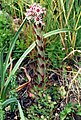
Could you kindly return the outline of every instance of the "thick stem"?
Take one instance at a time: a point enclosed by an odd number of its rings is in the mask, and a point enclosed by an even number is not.
[[[44,45],[43,40],[42,29],[42,25],[41,24],[37,25],[34,24],[34,31],[37,39],[36,43],[37,47],[36,45],[37,49],[38,58],[37,65],[38,65],[37,72],[39,82],[40,84],[40,82],[45,80],[45,71],[46,67],[45,62],[45,56]]]

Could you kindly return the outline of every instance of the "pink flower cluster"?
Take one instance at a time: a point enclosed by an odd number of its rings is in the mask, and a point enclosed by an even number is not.
[[[44,24],[42,20],[43,14],[46,14],[45,8],[43,8],[38,4],[34,3],[31,7],[30,5],[30,9],[27,10],[26,16],[28,20],[33,21],[35,21],[33,22],[37,25],[41,23],[43,26]]]

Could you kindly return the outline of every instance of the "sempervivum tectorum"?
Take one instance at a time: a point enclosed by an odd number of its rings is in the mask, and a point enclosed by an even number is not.
[[[45,62],[45,55],[44,48],[43,37],[42,32],[44,24],[45,25],[42,19],[43,18],[43,14],[46,14],[45,8],[43,8],[38,4],[34,3],[31,7],[30,5],[30,9],[28,9],[26,15],[28,21],[29,19],[29,22],[33,22],[33,26],[35,35],[37,39],[36,41],[36,45],[37,49],[38,59],[37,63],[38,65],[37,72],[39,83],[42,81],[44,81],[45,77],[45,67],[46,69]]]

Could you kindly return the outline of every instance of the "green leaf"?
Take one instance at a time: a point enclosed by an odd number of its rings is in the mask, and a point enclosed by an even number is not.
[[[72,108],[72,104],[70,103],[68,103],[65,108],[61,113],[60,111],[60,119],[63,120],[65,119],[68,114],[72,111],[71,108]]]
[[[22,23],[19,29],[18,30],[18,31],[15,35],[12,41],[10,48],[9,48],[7,56],[5,62],[5,70],[3,71],[6,71],[8,62],[10,57],[10,55],[12,51],[16,41],[17,40],[20,33],[26,20],[28,19],[26,18],[25,18]],[[5,72],[4,73],[5,75]]]
[[[76,113],[78,114],[76,115],[80,115],[81,117],[81,111]]]
[[[6,100],[2,103],[2,108],[6,107],[8,104],[15,102],[17,102],[17,99],[15,98],[11,98]]]
[[[72,108],[72,104],[70,103],[68,103],[65,108],[64,110],[66,114],[69,114],[71,112]]]
[[[0,78],[1,76],[0,83],[1,86],[0,87],[1,90],[4,84],[3,73],[3,54],[4,48],[3,48],[0,53]]]
[[[60,120],[64,120],[66,117],[66,115],[64,111],[63,110],[60,114]]]
[[[67,108],[69,107],[65,108],[64,112],[67,114],[69,114],[71,112],[71,108]]]
[[[69,31],[73,32],[73,30],[72,29],[62,28],[64,29],[59,29],[51,31],[43,35],[44,38],[50,37],[50,36],[61,33],[66,32],[71,32]]]
[[[10,104],[11,103],[16,102],[18,105],[19,112],[20,114],[21,120],[25,120],[25,119],[21,106],[19,102],[16,98],[12,98],[5,100],[2,104],[2,108],[3,108]]]
[[[6,91],[12,76],[13,76],[18,69],[20,65],[24,59],[32,50],[36,45],[36,43],[34,41],[30,46],[23,54],[17,62],[14,67],[8,78],[5,83],[4,86],[2,93],[2,96],[5,96]]]
[[[25,120],[25,119],[21,106],[18,100],[18,107],[21,119],[21,120]]]

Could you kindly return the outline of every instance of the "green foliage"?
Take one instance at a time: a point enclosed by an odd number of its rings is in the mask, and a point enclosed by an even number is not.
[[[26,50],[15,65],[13,69],[9,75],[9,76],[6,81],[5,83],[5,81],[6,73],[8,68],[11,63],[9,63],[9,58],[14,46],[17,39],[19,35],[26,20],[26,18],[25,18],[18,31],[15,35],[10,47],[9,48],[6,58],[5,62],[3,60],[3,55],[4,51],[2,50],[0,54],[0,60],[1,58],[0,62],[0,66],[1,72],[0,70],[1,81],[0,79],[1,84],[0,89],[1,87],[1,98],[4,99],[5,99],[7,92],[8,91],[6,91],[10,82],[12,77],[15,73],[24,59],[29,52],[31,52],[31,51],[35,46],[35,42]],[[5,67],[4,65],[5,64]]]
[[[13,53],[14,51],[13,58],[15,58],[17,61],[21,56],[22,54],[27,48],[25,40],[25,38],[21,39],[23,38],[19,38],[16,42],[15,47]]]
[[[55,114],[55,110],[60,100],[60,94],[58,93],[59,87],[52,85],[50,86],[48,85],[46,90],[45,91],[43,87],[41,88],[40,88],[36,86],[34,86],[34,88],[30,91],[34,94],[34,98],[36,102],[27,109],[27,118],[33,120],[33,119],[36,120],[34,119],[41,120],[45,120],[43,119],[50,120],[55,119],[55,115],[53,114]]]
[[[23,20],[23,15],[24,15],[23,11],[24,9],[26,4],[25,0],[2,0],[2,5],[3,9],[5,9],[9,14],[14,15],[18,17],[22,17]]]
[[[25,119],[21,106],[19,102],[16,98],[12,98],[8,99],[3,102],[2,103],[2,108],[3,108],[10,104],[14,102],[18,104],[19,114],[20,112],[20,117],[22,120],[26,120]],[[3,114],[2,113],[2,115],[3,115]],[[1,118],[1,120],[2,120],[2,119]]]
[[[48,87],[46,93],[47,95],[48,93],[51,97],[51,100],[54,101],[56,101],[58,104],[59,102],[61,96],[62,95],[58,93],[59,89],[59,85],[58,87],[54,85],[52,85]]]
[[[72,103],[68,103],[63,111],[60,112],[60,120],[68,120],[72,119],[73,120],[73,118],[69,116],[72,114],[75,116],[76,116],[77,119],[79,118],[77,118],[79,115],[81,119],[81,105],[79,104],[72,105]]]
[[[0,51],[2,47],[3,48],[5,46],[6,53],[8,49],[8,48],[13,37],[12,35],[11,26],[11,20],[9,15],[7,14],[9,13],[3,12],[1,10],[0,17]]]
[[[76,114],[80,116],[81,116],[81,105],[79,104],[75,105],[76,109],[75,107],[76,111]]]
[[[50,61],[54,64],[51,65],[55,68],[61,67],[63,58],[64,58],[66,54],[65,50],[63,50],[63,47],[60,41],[59,42],[59,37],[55,39],[56,40],[51,42],[47,45],[46,49],[47,55]],[[50,45],[49,46],[49,44],[50,44]]]
[[[18,40],[17,39],[16,46],[17,47],[16,50],[22,49],[20,50],[23,51],[26,49],[26,45],[24,40],[22,39]]]
[[[4,120],[5,116],[5,113],[2,107],[2,102],[0,100],[0,120]]]
[[[80,48],[81,44],[81,28],[80,28],[77,33],[77,38],[76,45],[77,49],[80,49],[81,51],[81,46]],[[81,21],[80,19],[80,23],[81,25]]]
[[[70,28],[74,29],[75,30],[73,34],[69,34],[68,36],[68,40],[70,43],[70,48],[71,46],[74,50],[76,48],[76,44],[78,44],[78,39],[76,39],[80,36],[76,36],[80,34],[78,27],[79,28],[80,27],[81,19],[80,20],[81,16],[81,12],[79,11],[81,11],[80,2],[78,1],[77,3],[76,0],[71,0],[73,1],[68,0],[70,1],[66,0],[64,4],[63,1],[64,0],[59,0],[61,1],[61,5],[63,10],[63,13],[67,27]],[[67,47],[69,47],[68,45]],[[80,39],[79,40],[80,42]]]
[[[45,51],[46,49],[46,55],[52,63],[53,68],[56,68],[61,67],[62,61],[65,56],[72,50],[77,49],[81,49],[80,44],[81,46],[81,1],[79,0],[33,0],[29,1],[21,0],[2,0],[2,7],[10,14],[3,13],[5,14],[0,14],[0,94],[1,98],[0,105],[0,119],[3,120],[5,116],[2,105],[5,107],[5,106],[16,102],[18,105],[20,113],[22,120],[24,120],[24,119],[21,107],[18,101],[12,98],[12,97],[16,96],[15,92],[12,89],[16,88],[16,85],[14,76],[23,60],[29,54],[36,45],[34,41],[33,43],[31,42],[35,40],[31,40],[33,35],[30,35],[34,33],[28,27],[28,34],[25,36],[28,38],[23,37],[24,35],[25,34],[21,34],[19,39],[18,37],[20,33],[25,22],[26,21],[23,22],[14,38],[13,38],[11,26],[11,21],[9,15],[14,16],[15,18],[19,18],[23,20],[24,14],[24,13],[31,3],[35,2],[39,2],[42,4],[41,5],[45,6],[47,13],[45,17],[45,21],[46,25],[44,31],[45,34],[43,36],[46,40],[46,46]],[[34,104],[29,108],[27,110],[28,119],[42,120],[47,119],[49,120],[54,119],[54,115],[53,111],[55,110],[56,106],[56,104],[58,104],[60,96],[58,93],[58,88],[51,86],[51,89],[50,87],[45,91],[36,89],[35,100],[36,98],[36,103]],[[81,107],[80,105],[76,105],[76,107],[72,106],[72,104],[68,103],[63,111],[60,112],[60,119],[62,120],[66,119],[67,120],[74,120],[69,116],[74,114],[75,111],[77,113],[76,114],[81,116]],[[14,51],[13,49],[14,57],[17,58],[15,57],[20,58],[19,59],[13,68],[11,73],[10,73],[8,77],[8,69],[10,65],[9,61],[10,55],[15,44],[16,44]],[[65,96],[65,95],[64,91],[61,91],[61,94]],[[29,46],[30,45],[30,46],[26,51],[26,45],[27,46]],[[6,96],[11,99],[7,100],[6,101]],[[26,34],[26,29],[24,29],[24,33]],[[6,60],[5,62],[5,55],[7,55]],[[25,53],[21,56],[21,52],[22,54],[23,52]],[[73,31],[69,29],[73,29],[75,31]],[[80,61],[78,65],[81,65]],[[64,28],[69,28],[67,29],[62,29]],[[26,44],[25,43],[25,39],[26,41],[27,39]],[[8,52],[8,54],[3,54]],[[81,58],[80,54],[78,56]],[[79,76],[79,81],[81,81]],[[54,100],[58,102],[54,102],[54,101]],[[2,47],[6,46],[5,47],[5,48]],[[8,47],[9,48],[9,52],[8,49]],[[13,41],[12,43],[10,42]],[[76,58],[76,53],[75,56]],[[64,85],[63,88],[65,87]]]
[[[6,58],[5,63],[3,59],[4,55],[3,57],[4,53],[4,49],[1,50],[0,55],[0,71],[1,69],[0,74],[0,98],[2,101],[2,106],[3,108],[7,105],[13,102],[16,102],[17,100],[18,103],[18,106],[21,118],[23,119],[21,120],[24,120],[24,116],[21,108],[20,103],[19,103],[16,98],[11,98],[6,100],[7,94],[9,92],[7,92],[9,84],[12,79],[12,77],[15,73],[19,67],[21,63],[26,56],[34,47],[35,43],[30,46],[24,53],[20,58],[14,67],[11,73],[10,73],[8,78],[7,79],[6,76],[7,70],[9,66],[11,63],[9,63],[9,58],[14,46],[17,39],[19,35],[26,20],[26,18],[25,18],[18,31],[15,35],[13,40],[9,48]],[[1,118],[3,115],[3,111],[1,115],[2,115]],[[6,78],[6,82],[5,81]],[[1,110],[2,112],[2,109]]]
[[[66,116],[72,112],[72,104],[70,103],[68,103],[65,108],[61,113],[60,111],[60,120],[65,120]]]
[[[53,101],[52,102],[52,97],[49,95],[49,91],[47,91],[49,90],[45,91],[42,89],[38,91],[40,92],[37,92],[38,88],[35,87],[35,90],[37,91],[33,91],[35,96],[36,96],[35,100],[36,98],[36,104],[34,104],[31,106],[29,106],[31,107],[27,109],[27,118],[33,120],[33,119],[36,120],[34,119],[38,120],[36,119],[40,120],[38,119],[42,120],[47,119],[48,120],[52,120],[50,119],[54,118],[53,111],[55,107],[55,106],[57,103]],[[55,91],[50,91],[50,92],[54,92]]]

